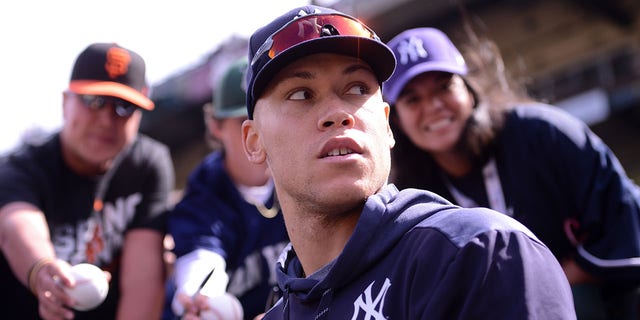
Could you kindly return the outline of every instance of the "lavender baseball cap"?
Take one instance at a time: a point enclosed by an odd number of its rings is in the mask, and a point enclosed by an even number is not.
[[[394,104],[406,84],[415,77],[423,73],[431,71],[442,71],[462,75],[466,75],[468,70],[466,64],[462,55],[449,38],[440,30],[433,28],[415,28],[406,30],[391,39],[387,44],[393,51],[397,59],[397,65],[394,73],[383,85],[383,93],[386,101],[390,104]]]

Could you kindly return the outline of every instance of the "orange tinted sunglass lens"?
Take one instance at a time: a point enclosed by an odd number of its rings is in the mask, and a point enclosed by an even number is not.
[[[348,17],[339,15],[315,15],[296,19],[277,32],[271,37],[273,42],[268,54],[271,59],[280,53],[302,42],[323,36],[322,33],[328,31],[333,32],[337,32],[337,34],[332,33],[327,35],[356,36],[370,38],[375,37],[375,34],[359,22]]]

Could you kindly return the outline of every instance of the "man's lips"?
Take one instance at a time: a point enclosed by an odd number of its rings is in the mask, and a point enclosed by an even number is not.
[[[348,148],[343,147],[339,148],[333,149],[328,152],[326,156],[334,156],[345,155],[353,153],[353,150],[352,150]]]
[[[343,156],[355,153],[360,154],[362,153],[362,149],[359,144],[350,138],[334,138],[329,141],[324,145],[319,154],[319,158],[322,158],[338,156]]]

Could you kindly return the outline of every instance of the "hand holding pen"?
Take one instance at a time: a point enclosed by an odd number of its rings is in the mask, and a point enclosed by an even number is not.
[[[197,290],[193,295],[189,296],[183,293],[179,293],[177,298],[179,302],[184,308],[182,315],[177,315],[175,319],[189,320],[194,319],[200,319],[199,316],[201,310],[207,307],[207,301],[206,297],[200,294],[202,290],[215,271],[215,266],[205,277],[199,286]]]

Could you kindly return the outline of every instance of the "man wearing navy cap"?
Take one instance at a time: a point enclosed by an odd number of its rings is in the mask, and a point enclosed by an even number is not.
[[[3,319],[158,319],[162,310],[164,283],[163,244],[170,193],[174,186],[174,172],[168,148],[162,144],[138,133],[142,110],[153,110],[154,104],[147,96],[144,60],[137,53],[112,43],[95,43],[88,46],[76,59],[68,88],[63,94],[63,128],[41,144],[25,145],[0,161],[0,272],[0,303]],[[79,283],[70,273],[70,265],[92,263],[111,275],[108,295],[105,301],[95,309],[88,311],[74,311],[72,298],[65,293],[64,287],[73,287]]]
[[[570,288],[558,262],[547,248],[524,226],[507,216],[486,208],[463,209],[428,191],[409,189],[401,191],[387,182],[391,164],[390,151],[395,142],[388,122],[390,106],[382,100],[381,83],[390,77],[396,64],[394,54],[369,28],[350,16],[323,7],[307,6],[289,11],[251,35],[250,44],[247,94],[249,118],[242,126],[245,152],[254,163],[267,163],[271,171],[291,244],[278,259],[276,271],[282,298],[265,314],[264,319],[575,319]]]

